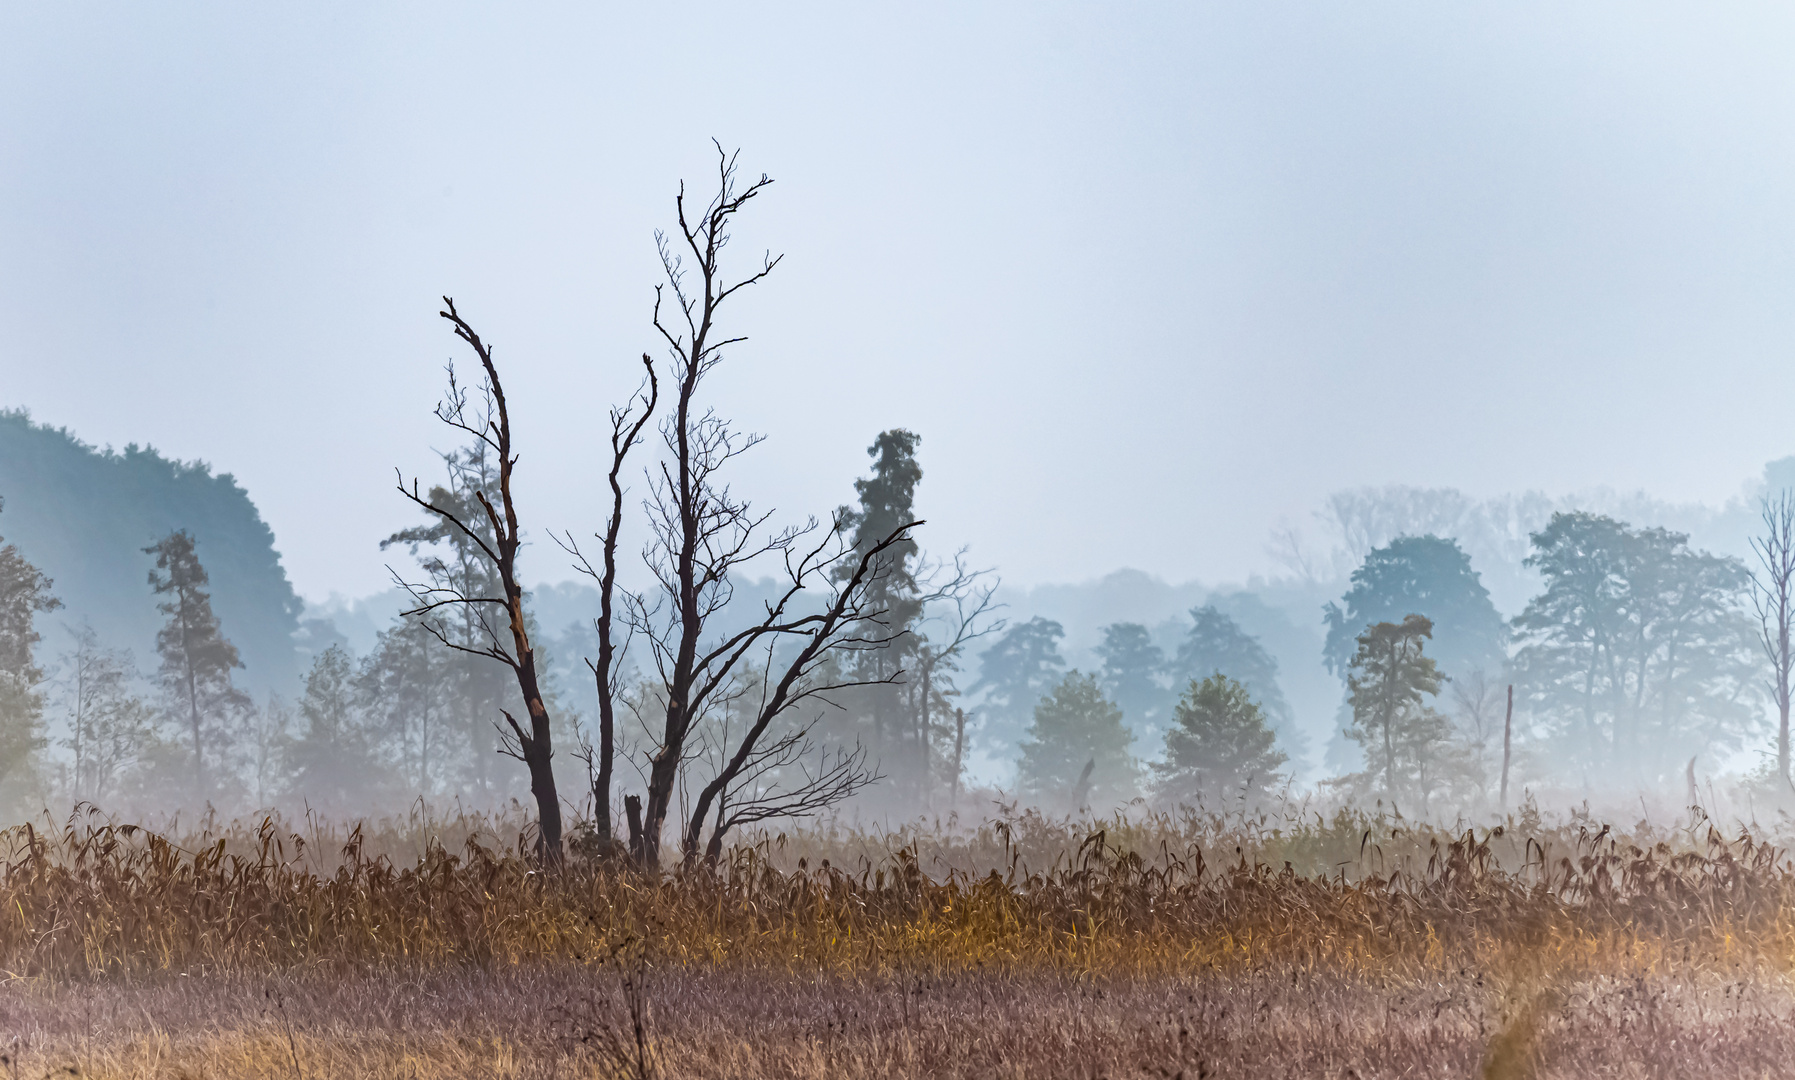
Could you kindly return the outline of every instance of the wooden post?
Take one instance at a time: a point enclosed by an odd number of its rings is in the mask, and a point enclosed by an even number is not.
[[[1502,813],[1506,815],[1512,745],[1513,684],[1507,686],[1507,702],[1504,733],[1504,752],[1500,785],[1500,808]]]
[[[966,722],[966,717],[963,709],[955,708],[955,743],[950,805],[950,812],[957,807],[959,797]]]

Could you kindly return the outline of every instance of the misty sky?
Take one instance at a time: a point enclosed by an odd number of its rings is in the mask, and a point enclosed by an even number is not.
[[[365,593],[387,585],[377,539],[413,518],[391,488],[394,465],[430,479],[441,363],[464,357],[435,313],[446,291],[497,346],[518,416],[526,524],[588,532],[598,526],[602,417],[652,343],[653,229],[669,224],[678,180],[706,189],[713,135],[778,181],[737,233],[738,258],[786,252],[776,278],[741,300],[733,327],[752,336],[714,385],[720,408],[770,439],[737,474],[737,490],[798,516],[846,502],[874,432],[901,424],[922,433],[928,545],[965,544],[1015,582],[1086,579],[1128,565],[1176,580],[1233,578],[1270,566],[1263,544],[1277,518],[1303,519],[1329,490],[1361,484],[1457,485],[1473,493],[1641,486],[1669,499],[1720,502],[1770,459],[1795,453],[1787,406],[1795,392],[1795,14],[1774,4],[688,5],[314,5],[10,5],[0,10],[0,400],[100,444],[140,442],[235,473],[264,511],[301,594]],[[538,577],[568,576],[539,546]]]

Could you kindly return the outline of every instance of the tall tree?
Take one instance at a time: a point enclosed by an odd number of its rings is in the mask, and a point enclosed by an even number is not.
[[[1103,639],[1096,651],[1101,662],[1100,681],[1105,691],[1119,706],[1138,737],[1143,737],[1159,728],[1168,694],[1159,682],[1166,666],[1166,658],[1162,649],[1154,643],[1146,627],[1136,623],[1116,623],[1103,628]]]
[[[243,666],[236,647],[224,636],[211,604],[208,575],[197,554],[194,539],[184,529],[143,550],[156,556],[156,566],[147,577],[155,595],[166,597],[157,607],[167,620],[157,636],[161,679],[171,721],[184,729],[192,764],[193,795],[200,800],[214,797],[218,771],[229,767],[237,733],[235,724],[252,705],[248,695],[233,685],[232,672]]]
[[[653,325],[666,346],[665,373],[671,405],[660,426],[665,453],[647,497],[651,537],[646,552],[656,597],[626,596],[630,624],[656,668],[661,719],[650,759],[640,833],[632,825],[631,848],[647,865],[659,864],[662,828],[676,804],[689,807],[680,842],[684,861],[715,860],[730,829],[770,818],[814,813],[847,797],[875,779],[861,752],[822,748],[809,771],[792,767],[811,753],[810,721],[791,716],[810,702],[864,680],[836,678],[844,651],[883,647],[900,634],[873,593],[876,579],[891,572],[890,555],[921,522],[904,521],[870,547],[855,548],[849,524],[837,517],[825,531],[811,525],[768,531],[768,516],[732,493],[725,480],[727,465],[758,442],[701,403],[703,382],[741,337],[726,337],[716,318],[730,298],[770,276],[780,260],[769,255],[741,278],[728,276],[722,261],[736,216],[772,183],[767,176],[743,185],[736,176],[736,158],[718,146],[717,192],[695,215],[682,190],[676,200],[677,234],[657,236],[666,284],[657,289]],[[694,733],[742,687],[751,653],[764,665],[751,691],[759,702],[751,718],[732,729],[708,779],[688,775]],[[752,623],[733,633],[719,633],[738,573],[762,556],[783,562],[784,580]],[[698,789],[688,803],[682,792],[682,777]]]
[[[63,709],[68,733],[61,742],[72,753],[72,794],[75,800],[99,804],[112,794],[117,777],[138,761],[154,735],[155,717],[149,705],[138,692],[139,676],[129,651],[104,648],[91,626],[83,625],[75,630],[73,647],[60,658]]]
[[[1138,768],[1128,749],[1135,738],[1123,724],[1123,711],[1105,697],[1095,677],[1074,671],[1069,672],[1033,709],[1033,720],[1021,749],[1018,777],[1023,793],[1045,804],[1075,811],[1094,807],[1106,810],[1123,804],[1137,795]]]
[[[1430,796],[1443,780],[1439,752],[1451,734],[1450,723],[1426,702],[1439,694],[1442,678],[1433,659],[1425,654],[1424,644],[1431,635],[1431,623],[1424,615],[1411,614],[1398,623],[1380,622],[1368,627],[1357,639],[1358,647],[1347,671],[1353,722],[1348,734],[1363,747],[1382,790],[1395,800],[1415,796],[1425,811]]]
[[[35,647],[42,638],[35,627],[35,615],[56,609],[61,604],[51,593],[52,581],[22,557],[14,544],[0,545],[0,780],[15,778],[28,764],[31,754],[45,743],[41,730],[44,701],[40,687],[45,675],[35,659]]]
[[[1010,743],[1028,722],[1037,703],[1060,681],[1065,664],[1056,644],[1064,637],[1064,628],[1056,621],[1038,617],[1011,626],[995,643],[980,654],[980,674],[971,692],[984,695],[979,710],[984,738],[995,743]]]
[[[355,678],[358,704],[374,727],[395,752],[409,787],[420,794],[433,795],[443,784],[450,749],[458,670],[454,660],[417,620],[403,619],[380,633]]]
[[[439,313],[478,357],[482,373],[479,402],[473,409],[451,366],[447,396],[436,408],[437,419],[471,439],[483,462],[489,453],[497,473],[495,481],[469,491],[479,507],[479,513],[437,501],[435,490],[421,495],[415,478],[409,490],[401,480],[397,488],[407,500],[433,516],[444,532],[470,544],[474,560],[498,580],[494,590],[489,579],[481,591],[469,593],[454,583],[409,584],[417,605],[405,614],[418,619],[442,644],[465,654],[489,658],[510,669],[527,714],[523,723],[507,710],[499,710],[510,728],[505,750],[525,764],[537,808],[538,856],[549,866],[558,866],[562,858],[562,816],[553,768],[553,724],[540,677],[517,564],[523,534],[512,480],[517,462],[509,406],[491,348],[459,314],[452,298],[444,297],[445,310]],[[464,645],[442,616],[445,611],[479,623],[481,638]]]
[[[526,711],[509,666],[490,662],[486,650],[509,635],[499,606],[449,603],[420,614],[402,616],[400,622],[426,634],[442,655],[442,670],[434,676],[443,689],[442,735],[434,755],[442,775],[471,797],[492,803],[505,794],[510,784],[494,769],[506,748],[499,719],[508,709]],[[488,552],[497,550],[497,538],[477,493],[496,491],[499,479],[492,448],[476,439],[440,455],[447,477],[428,491],[429,503],[449,510],[466,531],[433,514],[425,524],[398,531],[381,542],[382,549],[401,545],[417,560],[432,598],[502,596],[505,587]],[[426,679],[433,657],[414,655],[406,659]]]
[[[1361,634],[1370,625],[1381,622],[1399,623],[1408,613],[1426,615],[1434,629],[1434,655],[1443,672],[1454,678],[1480,669],[1493,678],[1503,669],[1508,631],[1469,559],[1456,540],[1427,535],[1398,537],[1385,546],[1371,550],[1351,576],[1351,587],[1340,603],[1324,606],[1328,631],[1324,657],[1331,671],[1345,678]]]
[[[1737,748],[1756,719],[1755,629],[1742,608],[1749,577],[1737,561],[1690,550],[1685,535],[1660,528],[1637,529],[1608,517],[1581,512],[1557,514],[1533,539],[1535,553],[1527,562],[1544,577],[1544,589],[1514,621],[1523,645],[1515,657],[1516,684],[1549,734],[1559,739],[1563,760],[1652,783],[1674,783],[1690,757],[1717,748]]]
[[[916,540],[907,539],[888,548],[873,565],[867,593],[878,612],[878,625],[864,630],[885,643],[880,646],[853,653],[854,674],[866,684],[857,694],[869,715],[873,753],[883,762],[900,764],[898,780],[913,796],[927,775],[927,733],[912,721],[928,703],[914,701],[920,682],[914,678],[920,642],[914,629],[922,614],[923,602],[913,564],[919,552]],[[855,553],[869,552],[905,523],[916,520],[915,495],[923,473],[915,455],[920,436],[901,428],[880,433],[866,452],[872,460],[872,475],[853,482],[859,505],[840,507],[836,516],[851,531]],[[851,573],[854,566],[842,564],[837,575]]]
[[[600,534],[600,566],[596,567],[583,555],[569,530],[560,545],[574,558],[577,569],[594,579],[599,591],[599,611],[592,624],[596,657],[585,658],[593,675],[599,719],[599,741],[596,747],[582,735],[579,753],[587,766],[594,819],[592,824],[602,858],[615,854],[614,828],[611,820],[613,780],[617,752],[616,707],[624,691],[622,667],[624,660],[617,643],[619,614],[617,582],[619,541],[623,522],[625,491],[622,475],[628,454],[641,442],[644,430],[654,416],[659,400],[659,382],[651,356],[642,354],[645,375],[637,391],[625,405],[610,408],[610,461],[606,480],[612,501],[604,530]]]
[[[316,658],[306,678],[298,709],[302,729],[287,750],[293,793],[314,804],[344,806],[352,803],[366,807],[379,797],[388,780],[375,755],[377,745],[358,700],[355,662],[343,646],[333,644]]]
[[[1792,784],[1790,726],[1792,682],[1795,676],[1795,572],[1795,495],[1785,488],[1774,497],[1766,496],[1760,503],[1761,532],[1750,541],[1759,566],[1751,575],[1753,606],[1758,619],[1759,639],[1771,669],[1768,688],[1778,711],[1776,774],[1786,784]]]
[[[1206,678],[1190,682],[1174,709],[1174,719],[1165,736],[1166,759],[1154,767],[1159,795],[1177,802],[1216,803],[1237,798],[1248,803],[1262,802],[1281,778],[1278,771],[1289,759],[1276,748],[1276,737],[1245,684],[1218,673]]]
[[[1257,638],[1247,633],[1228,615],[1212,604],[1191,609],[1192,625],[1170,665],[1175,686],[1183,686],[1219,673],[1240,682],[1259,704],[1273,728],[1289,738],[1294,736],[1294,717],[1280,687],[1278,664]]]

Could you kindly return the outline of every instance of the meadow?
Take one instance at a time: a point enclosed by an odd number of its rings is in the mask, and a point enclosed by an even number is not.
[[[126,1077],[642,1077],[1785,1076],[1795,1044],[1795,867],[1766,836],[1699,823],[1618,833],[1589,821],[1520,815],[1499,828],[1454,830],[1358,812],[1059,821],[1012,811],[972,828],[945,821],[880,834],[833,826],[743,839],[715,871],[647,873],[575,855],[554,873],[532,862],[514,818],[422,815],[350,826],[273,820],[160,831],[115,824],[90,809],[65,822],[9,830],[0,900],[0,1020],[6,1075]]]

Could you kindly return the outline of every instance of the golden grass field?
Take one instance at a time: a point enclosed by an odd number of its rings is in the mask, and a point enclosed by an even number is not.
[[[499,840],[506,825],[479,819],[293,830],[275,822],[167,837],[81,815],[65,826],[14,829],[0,890],[1,1076],[234,1077],[636,1077],[1781,1076],[1795,1074],[1795,870],[1774,845],[1704,827],[1620,834],[1578,822],[1451,833],[1343,811],[1330,818],[1227,822],[1190,816],[1081,827],[1024,814],[968,831],[944,827],[877,836],[821,828],[738,847],[719,871],[651,875],[576,860],[548,875]]]

